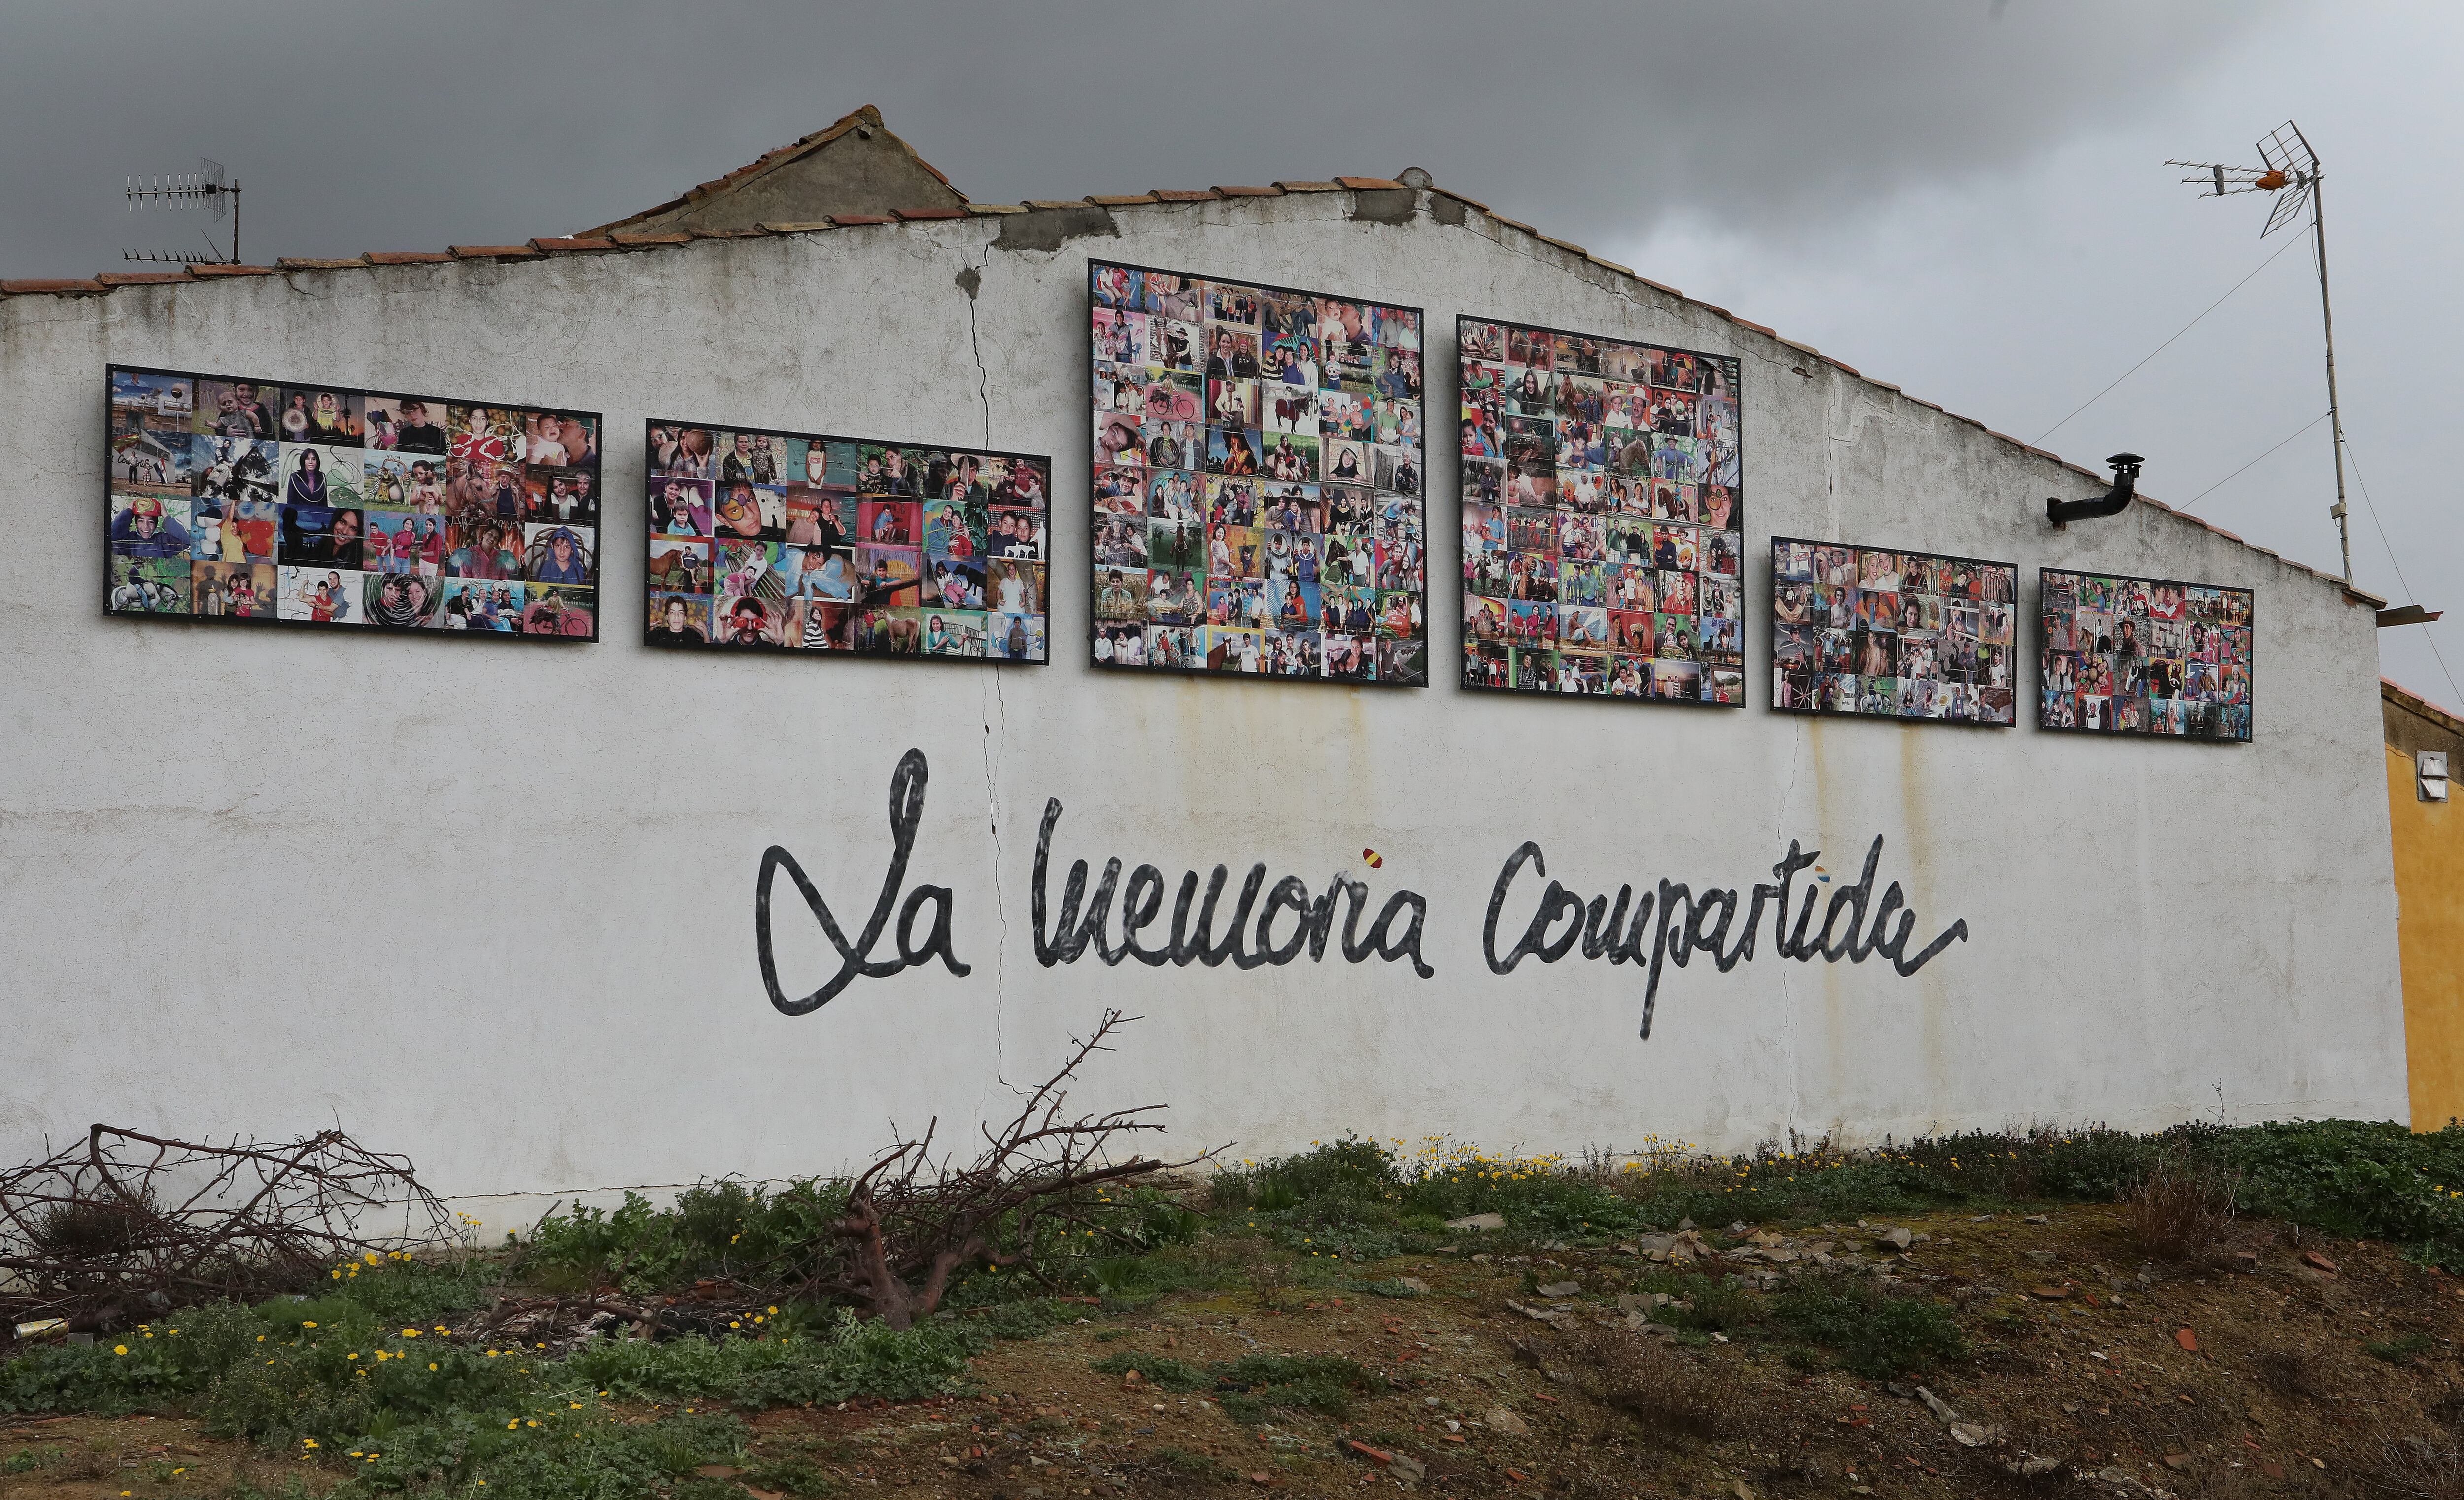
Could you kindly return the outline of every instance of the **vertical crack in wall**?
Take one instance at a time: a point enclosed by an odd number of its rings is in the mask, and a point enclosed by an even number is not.
[[[979,404],[982,411],[983,431],[982,446],[989,451],[991,444],[988,386],[988,372],[981,354],[977,314],[977,298],[981,283],[983,268],[971,263],[965,266],[955,279],[957,286],[968,296],[971,353],[978,369]]]

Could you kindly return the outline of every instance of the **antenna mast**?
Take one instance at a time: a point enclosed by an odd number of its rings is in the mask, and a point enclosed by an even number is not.
[[[209,232],[205,235],[210,255],[203,260],[191,254],[123,250],[124,260],[179,264],[201,263],[238,263],[240,188],[235,179],[226,183],[223,164],[200,157],[195,172],[125,178],[124,196],[129,210],[175,210],[194,205],[215,220],[230,214],[231,244],[228,256],[214,246]]]
[[[2182,182],[2206,188],[2201,197],[2217,197],[2255,191],[2277,195],[2261,233],[2262,240],[2297,219],[2304,205],[2310,211],[2321,291],[2330,423],[2338,497],[2330,512],[2337,524],[2342,551],[2343,583],[2350,586],[2352,578],[2343,458],[2343,441],[2338,398],[2321,194],[2321,169],[2314,150],[2294,122],[2288,121],[2258,143],[2256,148],[2266,165],[2259,168],[2174,160],[2166,164],[2194,169]]]

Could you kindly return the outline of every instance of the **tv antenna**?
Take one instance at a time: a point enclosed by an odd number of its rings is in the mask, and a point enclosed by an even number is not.
[[[125,178],[124,197],[131,212],[143,210],[172,210],[195,206],[216,220],[230,215],[231,242],[228,256],[213,243],[210,232],[201,230],[211,255],[203,261],[192,254],[123,250],[124,260],[181,264],[199,263],[239,263],[239,186],[234,179],[227,182],[223,164],[200,157],[195,172]]]
[[[2219,197],[2256,191],[2276,195],[2261,239],[2297,221],[2303,208],[2309,209],[2321,290],[2330,425],[2338,496],[2329,513],[2337,523],[2342,550],[2343,582],[2350,587],[2352,577],[2343,459],[2344,447],[2337,391],[2329,290],[2321,202],[2321,169],[2316,154],[2295,122],[2288,121],[2255,144],[2264,166],[2258,168],[2185,161],[2168,161],[2167,165],[2194,168],[2182,182],[2206,188],[2201,197]]]

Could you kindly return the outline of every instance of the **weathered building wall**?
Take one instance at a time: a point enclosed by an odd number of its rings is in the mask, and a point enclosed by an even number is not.
[[[2398,898],[2401,966],[2411,1114],[2415,1129],[2434,1130],[2464,1116],[2464,811],[2457,801],[2426,802],[2418,791],[2418,752],[2445,753],[2451,774],[2464,766],[2464,722],[2391,684],[2382,686],[2393,877]]]
[[[729,239],[628,253],[385,266],[0,301],[0,520],[23,549],[0,606],[8,641],[0,903],[11,950],[0,1011],[13,1064],[0,1101],[0,1155],[100,1119],[188,1134],[345,1126],[459,1193],[544,1191],[828,1169],[905,1125],[1001,1109],[1109,1004],[1141,1014],[1086,1096],[1169,1104],[1177,1143],[1277,1150],[1343,1130],[1561,1149],[1661,1136],[1731,1147],[1792,1131],[1855,1136],[2019,1122],[2408,1113],[2372,612],[2320,577],[2151,506],[2054,532],[2042,498],[2091,492],[2078,472],[1443,197],[1383,190],[1205,200]],[[1098,675],[1086,664],[1087,255],[1423,306],[1434,413],[1448,400],[1459,311],[1741,355],[1749,664],[1768,660],[1768,538],[1775,533],[2017,561],[2030,659],[2038,565],[2101,568],[2256,589],[2255,743],[2217,745],[2007,732],[1775,716],[1761,670],[1742,712],[1471,696],[1454,688],[1454,460],[1432,421],[1432,686],[1420,692]],[[607,641],[560,650],[106,621],[95,597],[106,361],[487,395],[606,412]],[[1038,451],[1055,454],[1054,666],[1011,671],[651,651],[636,644],[642,419],[649,414]],[[1959,920],[1968,933],[1920,971],[1779,958],[1663,967],[1651,1039],[1638,1039],[1645,967],[1569,957],[1492,974],[1482,931],[1501,865],[1527,839],[1581,896],[1672,880],[1748,893],[1798,840],[1843,887],[1876,837],[1925,940]],[[1184,870],[1359,876],[1375,905],[1405,887],[1426,897],[1425,962],[1320,960],[1256,968],[1038,963],[1027,896],[1046,798],[1060,799],[1051,894],[1075,858],[1160,866],[1168,897]],[[937,964],[851,985],[813,1015],[782,1017],[763,998],[751,910],[763,848],[784,844],[851,926],[869,910],[890,850],[885,793],[910,746],[933,773],[908,879],[950,887],[959,979]],[[783,882],[778,915],[783,982],[802,994],[837,966]],[[1527,869],[1502,901],[1500,952],[1523,932],[1546,883]]]

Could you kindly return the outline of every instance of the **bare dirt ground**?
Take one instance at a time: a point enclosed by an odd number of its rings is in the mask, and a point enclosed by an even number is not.
[[[919,1403],[750,1413],[758,1458],[803,1468],[794,1493],[1023,1500],[1066,1496],[1338,1495],[1395,1486],[1451,1495],[1688,1496],[2265,1495],[2464,1495],[2455,1431],[2464,1415],[2455,1347],[2464,1285],[2379,1247],[2243,1224],[2233,1253],[2186,1268],[2154,1268],[2131,1246],[2119,1208],[2073,1205],[2033,1219],[1940,1214],[1757,1239],[1704,1230],[1693,1269],[1743,1280],[1748,1314],[1729,1335],[1668,1329],[1645,1286],[1672,1270],[1661,1237],[1627,1249],[1484,1248],[1397,1257],[1361,1271],[1426,1286],[1413,1296],[1178,1292],[1116,1317],[1098,1311],[1037,1338],[995,1344],[975,1362],[978,1393]],[[55,1450],[41,1469],[0,1472],[6,1500],[219,1495],[240,1481],[275,1492],[293,1474],[319,1492],[341,1476],[205,1437],[182,1419],[0,1419],[0,1456]],[[1862,1379],[1802,1335],[1749,1315],[1807,1276],[1894,1284],[1950,1311],[1969,1352],[1903,1379]],[[1169,1359],[1196,1367],[1260,1355],[1343,1357],[1370,1375],[1340,1417],[1285,1410],[1236,1421],[1212,1388],[1176,1391],[1133,1369]],[[778,1494],[741,1471],[704,1469],[701,1477],[762,1500]]]

